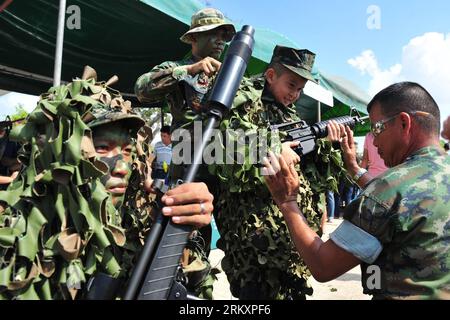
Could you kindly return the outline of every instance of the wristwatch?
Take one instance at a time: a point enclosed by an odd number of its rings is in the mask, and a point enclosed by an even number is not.
[[[356,174],[352,177],[355,182],[357,182],[362,176],[368,172],[367,170],[363,168],[359,168]]]

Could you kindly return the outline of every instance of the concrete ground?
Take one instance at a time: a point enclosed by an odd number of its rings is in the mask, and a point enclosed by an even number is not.
[[[307,298],[309,300],[370,300],[371,296],[362,294],[360,266],[358,266],[335,280],[325,283],[320,283],[311,277],[310,282],[314,290],[313,296]],[[213,296],[215,300],[238,300],[231,295],[228,282],[225,274],[223,271],[218,275],[218,281],[215,282],[214,287]],[[212,266],[222,269],[220,263],[224,255],[222,251],[217,249],[211,251],[210,258]],[[324,233],[322,239],[327,240],[330,233],[333,232],[342,221],[343,220],[336,219],[330,223],[326,223]]]
[[[212,266],[217,268],[222,271],[217,275],[218,280],[214,282],[213,293],[213,300],[238,300],[237,298],[233,297],[229,289],[229,284],[226,276],[221,267],[221,261],[224,256],[223,251],[219,249],[211,250],[209,257]]]

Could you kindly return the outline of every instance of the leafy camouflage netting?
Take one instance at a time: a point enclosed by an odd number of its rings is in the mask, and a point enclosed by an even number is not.
[[[48,92],[42,95],[35,110],[30,114],[25,125],[12,132],[12,136],[24,143],[19,155],[23,167],[17,179],[9,186],[8,190],[0,193],[0,299],[69,299],[80,298],[89,276],[99,271],[117,278],[125,276],[134,254],[141,243],[135,241],[149,226],[149,215],[135,215],[135,208],[145,207],[151,209],[150,200],[142,193],[135,197],[127,196],[124,201],[130,205],[130,210],[117,211],[112,204],[99,178],[108,172],[108,165],[96,159],[91,130],[85,123],[95,120],[96,111],[101,110],[127,114],[131,113],[130,103],[123,100],[118,92],[108,86],[115,80],[97,83],[95,77],[84,76],[67,85],[50,88]],[[148,163],[146,157],[151,136],[147,128],[139,132],[134,151],[133,171],[130,183],[136,189],[143,189],[141,176],[146,174]]]
[[[224,165],[219,164],[210,166],[210,172],[220,177],[220,189],[218,193],[217,224],[221,237],[218,242],[218,247],[226,252],[221,264],[228,277],[232,294],[237,297],[248,299],[305,299],[305,294],[312,294],[312,289],[307,283],[310,273],[294,246],[282,214],[273,201],[258,167],[252,164],[249,155],[258,145],[246,144],[239,153],[245,156],[242,164]],[[322,212],[326,212],[324,192],[328,190],[337,190],[337,180],[342,172],[343,164],[339,151],[333,150],[330,143],[319,139],[317,151],[302,158],[299,180],[300,186],[298,196],[298,203],[310,226],[318,233]],[[264,78],[255,78],[243,82],[234,103],[233,108],[228,116],[221,124],[222,133],[229,129],[237,130],[241,129],[247,133],[247,137],[260,133],[272,124],[282,123],[299,120],[294,109],[279,105],[269,95],[261,98],[264,85]],[[270,148],[275,152],[280,151],[280,142],[271,138],[271,133],[266,131],[261,137],[266,137]],[[227,137],[229,141],[234,141],[238,138],[233,136],[233,132],[228,131]]]

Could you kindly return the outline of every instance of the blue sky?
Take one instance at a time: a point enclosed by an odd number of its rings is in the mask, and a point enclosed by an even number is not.
[[[33,110],[38,100],[37,96],[28,95],[19,93],[12,92],[4,95],[0,97],[0,120],[4,120],[7,115],[15,114],[16,108],[19,104],[25,108],[29,112]]]
[[[203,0],[204,4],[220,9],[227,17],[236,22],[271,29],[280,33],[295,41],[302,48],[307,48],[317,54],[316,65],[326,74],[343,76],[357,84],[371,96],[392,83],[405,80],[419,82],[434,96],[440,106],[443,116],[450,116],[450,91],[446,88],[450,81],[450,1],[438,0],[370,0],[317,0],[313,1],[295,0],[258,1],[254,0],[239,1],[235,0]]]

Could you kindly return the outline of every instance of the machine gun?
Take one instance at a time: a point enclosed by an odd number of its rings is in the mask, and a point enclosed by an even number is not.
[[[158,215],[151,229],[137,263],[133,271],[124,296],[124,300],[153,300],[176,299],[180,300],[187,299],[197,299],[192,296],[188,296],[187,291],[177,277],[180,271],[180,260],[193,228],[187,225],[175,225],[168,218],[163,216],[161,212],[163,205],[158,200]],[[250,26],[244,26],[241,31],[236,34],[231,43],[217,77],[208,100],[208,118],[199,148],[194,154],[193,162],[187,169],[182,181],[178,181],[179,184],[194,182],[203,157],[203,152],[210,141],[214,130],[218,125],[226,112],[230,109],[253,51],[254,41],[254,28]],[[158,199],[162,196],[163,192],[159,192]]]
[[[0,121],[0,129],[5,130],[8,134],[11,129],[12,129],[12,125],[17,122],[19,122],[24,120],[27,118],[20,118],[15,120],[11,120],[11,119],[8,115],[4,121]]]
[[[352,129],[358,124],[364,124],[369,118],[368,116],[362,117],[353,108],[350,116],[343,116],[309,125],[304,121],[300,121],[276,125],[270,126],[271,133],[272,132],[280,131],[286,135],[282,138],[282,142],[294,141],[293,142],[299,141],[300,143],[298,147],[293,150],[300,156],[305,155],[313,151],[316,147],[316,143],[317,139],[328,137],[328,130],[327,126],[332,119],[339,124],[350,127]],[[357,116],[351,116],[355,111]]]

